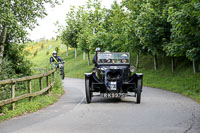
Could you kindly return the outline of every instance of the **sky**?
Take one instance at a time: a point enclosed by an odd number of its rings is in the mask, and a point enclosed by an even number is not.
[[[45,18],[41,19],[38,20],[39,26],[37,26],[31,31],[29,31],[29,36],[28,36],[31,40],[35,40],[35,41],[41,38],[50,39],[53,37],[55,38],[56,36],[56,32],[55,34],[56,29],[55,22],[58,21],[60,25],[65,25],[65,20],[67,12],[69,12],[70,8],[70,6],[75,6],[77,7],[83,5],[88,1],[86,0],[65,0],[63,1],[65,2],[60,5],[56,5],[56,7],[52,8],[50,6],[46,5],[46,10],[48,15]],[[106,8],[110,8],[111,4],[115,1],[113,0],[100,0],[102,1],[102,5],[106,7]],[[116,0],[118,3],[122,1],[120,0]]]

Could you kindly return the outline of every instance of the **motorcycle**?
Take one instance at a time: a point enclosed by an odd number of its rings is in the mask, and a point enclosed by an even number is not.
[[[53,63],[52,68],[52,69],[56,68],[57,70],[59,68],[60,69],[60,73],[62,80],[65,78],[64,67],[64,63],[66,62],[62,61],[64,62]]]

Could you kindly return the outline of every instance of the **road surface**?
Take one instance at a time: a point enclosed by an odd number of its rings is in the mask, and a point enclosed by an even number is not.
[[[93,98],[91,104],[87,104],[85,99],[84,84],[84,80],[78,79],[66,78],[63,83],[65,91],[65,93],[58,102],[51,106],[34,113],[29,114],[8,120],[0,123],[0,133],[200,133],[200,105],[194,101],[188,98],[181,95],[158,89],[146,87],[143,88],[142,99],[141,105],[135,103],[135,98],[112,99],[104,98]]]

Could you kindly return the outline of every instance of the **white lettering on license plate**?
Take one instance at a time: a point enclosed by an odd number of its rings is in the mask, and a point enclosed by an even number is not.
[[[125,97],[125,93],[103,93],[103,97],[110,98],[118,98]]]

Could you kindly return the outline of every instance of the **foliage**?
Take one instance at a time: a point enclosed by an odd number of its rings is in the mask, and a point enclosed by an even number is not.
[[[37,49],[34,53],[34,56],[36,56],[38,52]]]
[[[168,20],[171,24],[172,26],[171,30],[172,34],[171,39],[173,40],[171,44],[167,47],[167,50],[168,54],[178,56],[185,56],[190,59],[193,60],[193,59],[196,60],[200,59],[200,44],[199,46],[200,40],[200,23],[199,19],[200,15],[200,2],[196,1],[189,1],[191,2],[183,3],[179,3],[177,4],[182,5],[181,8],[178,9],[174,7],[170,7],[169,10],[169,16]]]
[[[66,20],[66,26],[62,33],[62,41],[69,45],[76,47],[79,45],[83,52],[93,52],[96,47],[100,47],[102,50],[135,52],[139,55],[145,55],[149,54],[154,56],[155,64],[157,55],[162,56],[177,57],[182,56],[191,60],[193,60],[193,64],[198,63],[200,52],[199,42],[200,30],[199,24],[200,8],[200,2],[196,0],[185,0],[181,1],[175,0],[142,0],[138,1],[134,0],[124,0],[119,5],[116,1],[112,4],[111,9],[102,8],[99,0],[88,0],[87,4],[79,8],[73,7],[71,8],[71,12],[67,14]]]
[[[23,50],[21,44],[28,40],[27,38],[28,30],[28,29],[32,30],[38,23],[37,22],[38,18],[42,18],[46,16],[47,14],[45,8],[45,4],[50,4],[52,7],[59,3],[59,0],[38,0],[34,1],[30,0],[1,0],[0,3],[0,56],[0,70],[2,66],[2,58],[6,56],[8,61],[12,60],[10,65],[12,66],[13,70],[16,74],[25,75],[30,74],[30,63],[24,59]],[[4,71],[3,68],[2,71]]]
[[[30,69],[32,65],[29,61],[25,58],[24,45],[18,45],[14,43],[10,44],[7,44],[5,48],[5,49],[7,52],[5,53],[5,57],[7,57],[8,62],[10,62],[10,64],[8,66],[8,68],[11,67],[13,72],[14,73],[18,75],[19,76],[23,76],[32,74],[31,73],[31,69]]]
[[[0,31],[1,31],[3,27],[7,26],[8,28],[7,38],[7,42],[23,42],[26,38],[27,32],[27,28],[29,29],[33,29],[35,25],[36,23],[37,25],[37,17],[42,18],[47,15],[45,9],[44,4],[47,3],[51,4],[52,7],[59,3],[59,1],[57,0],[47,0],[49,1],[41,0],[34,1],[28,0],[19,0],[21,1],[15,0],[1,0],[0,3]]]
[[[60,50],[59,46],[58,45],[55,49],[55,50],[57,53],[58,55]]]
[[[0,72],[0,80],[9,79],[9,78],[13,78],[15,75],[16,74],[11,65],[11,60],[10,62],[6,56],[3,60],[2,66],[2,70],[4,70]]]

